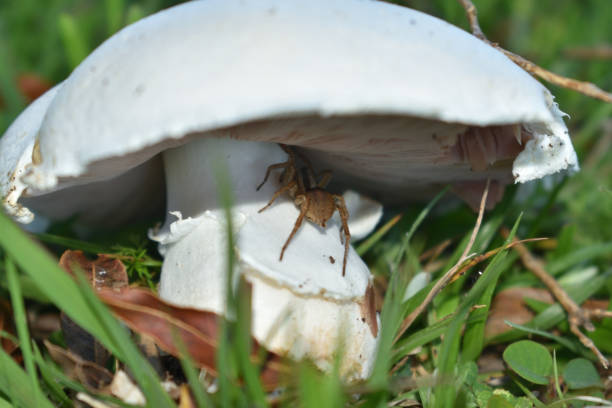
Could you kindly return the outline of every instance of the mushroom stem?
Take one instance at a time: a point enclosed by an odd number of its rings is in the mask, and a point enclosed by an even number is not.
[[[232,209],[233,225],[235,229],[236,275],[241,274],[252,284],[252,330],[255,338],[272,351],[296,359],[310,358],[322,369],[332,368],[338,346],[342,343],[341,375],[348,381],[366,378],[371,369],[378,337],[372,317],[377,315],[368,304],[367,294],[371,287],[371,277],[367,267],[351,247],[349,252],[346,277],[342,277],[341,263],[330,263],[329,256],[342,260],[344,247],[338,240],[340,224],[333,218],[324,229],[308,222],[303,225],[288,248],[282,261],[278,260],[278,254],[299,212],[293,202],[285,197],[279,197],[274,206],[262,213],[257,213],[278,188],[278,178],[273,176],[260,190],[256,189],[270,164],[286,160],[286,154],[275,144],[212,138],[203,138],[164,153],[167,180],[169,219],[160,230],[151,233],[151,238],[160,242],[160,250],[165,256],[160,284],[160,296],[171,302],[221,313],[226,310],[224,292],[226,277],[227,241],[223,211],[218,203],[216,182],[213,169],[214,160],[224,160],[229,171],[234,204]]]

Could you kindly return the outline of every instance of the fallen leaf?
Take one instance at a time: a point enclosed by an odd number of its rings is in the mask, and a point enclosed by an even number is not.
[[[219,326],[218,322],[219,316],[211,312],[190,308],[175,306],[162,300],[147,289],[128,287],[118,291],[114,290],[103,289],[98,292],[101,299],[112,309],[114,313],[136,333],[152,338],[160,348],[175,356],[180,356],[179,348],[176,344],[175,339],[180,340],[194,363],[212,373],[216,375],[215,359]],[[279,356],[269,354],[264,367],[260,375],[265,388],[273,388],[277,386],[284,366]],[[254,340],[253,356],[257,356],[259,347]]]
[[[148,289],[128,287],[128,280],[125,268],[119,260],[102,254],[95,260],[90,260],[80,251],[65,251],[59,263],[64,270],[73,276],[80,271],[94,287],[99,297],[115,314],[121,320],[142,337],[149,351],[146,355],[155,355],[151,348],[150,339],[160,348],[174,356],[180,356],[180,348],[176,346],[176,340],[180,340],[191,358],[196,365],[216,375],[215,363],[219,328],[218,321],[220,317],[214,313],[193,308],[181,307],[165,302]],[[62,319],[65,338],[70,350],[87,360],[98,362],[102,358],[97,354],[102,352],[96,348],[98,344],[93,337],[64,316]],[[260,375],[265,388],[273,389],[279,384],[280,374],[285,368],[280,357],[269,353]],[[371,296],[364,318],[371,320],[370,325],[372,330],[377,331],[375,313],[372,309],[375,297]],[[259,345],[253,339],[253,360],[256,361]]]
[[[95,289],[99,290],[103,288],[118,289],[128,285],[128,278],[126,268],[120,261],[105,254],[99,254],[96,260],[89,260],[82,251],[75,251],[67,250],[62,255],[59,262],[60,267],[73,276],[77,273],[84,273],[87,279]],[[61,313],[61,325],[64,337],[68,350],[78,355],[83,359],[93,362],[102,366],[106,365],[110,354],[97,340],[63,313]]]
[[[108,393],[107,388],[113,379],[113,374],[104,368],[90,361],[85,360],[68,350],[66,350],[45,340],[44,343],[52,359],[62,367],[62,371],[71,379],[77,380],[89,390],[98,393]]]
[[[56,311],[42,311],[34,309],[34,310],[31,309],[27,311],[28,323],[31,336],[34,339],[41,340],[46,339],[53,333],[61,329],[60,318],[60,313]]]
[[[32,102],[52,87],[52,84],[37,74],[33,73],[24,73],[19,75],[17,79],[17,84],[21,94],[24,96],[27,102]]]
[[[495,296],[492,302],[490,312],[485,327],[485,337],[491,337],[513,329],[503,322],[507,320],[517,324],[524,324],[530,321],[534,317],[534,313],[526,304],[524,299],[529,298],[552,304],[553,300],[552,296],[547,289],[526,287],[513,287],[501,291]]]
[[[87,279],[91,283],[93,288],[97,289],[106,288],[117,289],[125,287],[129,284],[127,272],[125,267],[121,261],[111,256],[104,254],[98,254],[98,258],[94,260],[89,260],[82,251],[77,251],[67,250],[62,255],[59,262],[59,266],[73,276],[78,271],[84,272]]]

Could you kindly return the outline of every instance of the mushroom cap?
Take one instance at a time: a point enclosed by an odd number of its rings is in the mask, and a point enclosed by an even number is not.
[[[61,85],[58,85],[49,90],[31,104],[18,117],[7,130],[0,140],[0,150],[1,154],[0,167],[0,196],[3,200],[3,204],[8,213],[18,221],[24,223],[32,222],[34,216],[30,210],[22,206],[17,202],[26,187],[21,179],[25,172],[27,166],[32,165],[32,153],[37,134],[42,120],[47,109]]]
[[[110,178],[83,175],[77,179],[72,179],[57,186],[51,191],[38,192],[42,197],[31,197],[33,192],[21,179],[33,165],[33,153],[41,123],[48,108],[61,86],[60,84],[49,90],[29,106],[12,124],[0,140],[0,194],[6,212],[21,223],[29,223],[34,219],[34,215],[30,209],[53,219],[65,219],[79,213],[79,220],[87,224],[95,224],[103,220],[105,226],[113,227],[139,216],[147,217],[163,208],[164,190],[163,166],[159,156]],[[45,227],[46,223],[42,222],[33,229]]]
[[[268,126],[266,139],[339,152],[359,141],[360,152],[376,151],[377,134],[388,132],[383,137],[410,140],[427,128],[426,138],[437,137],[432,122],[446,138],[455,138],[469,126],[529,124],[565,144],[562,154],[547,155],[547,170],[533,173],[516,171],[515,177],[523,181],[577,164],[561,118],[546,89],[501,53],[458,28],[420,12],[380,2],[363,0],[318,0],[306,2],[295,0],[206,0],[187,3],[150,16],[120,31],[94,51],[62,85],[47,111],[39,131],[38,154],[43,160],[28,180],[32,188],[51,189],[59,178],[75,177],[88,173],[106,179],[141,163],[169,146],[184,143],[187,135],[203,134],[234,126],[235,136],[252,140],[258,137],[239,127],[251,121],[304,117],[322,118],[391,115],[403,118],[389,135],[386,117],[373,121],[362,136],[324,128],[316,141],[300,133],[301,122]],[[358,178],[353,167],[339,165],[335,156],[323,161],[336,163],[340,171]],[[411,169],[382,165],[377,177]],[[405,179],[390,188],[407,184]],[[469,174],[469,166],[464,166],[464,173]],[[429,162],[441,159],[428,157]]]

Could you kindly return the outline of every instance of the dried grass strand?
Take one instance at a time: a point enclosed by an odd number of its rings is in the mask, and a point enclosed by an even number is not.
[[[416,319],[428,306],[439,292],[451,282],[456,273],[467,259],[481,226],[490,185],[490,178],[488,178],[482,195],[477,219],[468,243],[459,259],[454,266],[445,273],[434,285],[422,303],[413,310],[403,321],[394,340],[394,343],[398,341],[405,332],[412,324]]]
[[[568,315],[568,320],[570,327],[570,331],[576,335],[583,345],[591,350],[598,358],[602,366],[607,369],[609,366],[609,362],[596,346],[590,338],[580,331],[580,327],[584,327],[587,331],[594,331],[594,326],[590,318],[595,318],[612,317],[612,311],[600,309],[583,309],[576,303],[550,274],[546,271],[544,262],[533,255],[524,244],[515,237],[513,240],[516,244],[513,249],[518,253],[523,265],[542,281],[566,311]],[[506,238],[509,234],[508,229],[503,229],[502,233]]]
[[[529,73],[542,79],[550,83],[579,92],[586,95],[612,104],[612,94],[601,89],[595,85],[589,82],[581,81],[556,74],[543,68],[519,55],[506,50],[497,44],[488,40],[480,27],[478,20],[476,7],[471,0],[458,0],[465,10],[470,26],[473,35],[503,53],[516,64]]]

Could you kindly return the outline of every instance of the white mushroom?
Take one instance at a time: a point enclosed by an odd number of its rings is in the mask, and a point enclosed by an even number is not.
[[[335,346],[347,338],[341,373],[348,381],[366,377],[372,365],[377,335],[367,268],[351,249],[345,279],[341,276],[338,259],[342,254],[337,221],[324,230],[305,223],[280,263],[277,256],[299,212],[286,198],[265,211],[257,213],[277,188],[272,182],[255,191],[268,165],[284,160],[284,153],[270,141],[300,146],[319,169],[333,169],[336,188],[352,187],[387,202],[399,202],[435,191],[440,185],[471,186],[491,177],[499,188],[513,180],[523,182],[565,169],[577,169],[577,160],[560,113],[549,91],[500,53],[463,31],[428,15],[382,2],[353,0],[210,0],[187,3],[154,15],[120,31],[91,54],[45,102],[32,106],[21,117],[37,136],[30,164],[28,152],[14,154],[29,174],[19,179],[0,179],[3,194],[19,186],[6,205],[23,212],[17,201],[21,193],[42,194],[66,186],[118,177],[164,151],[169,218],[162,228],[152,234],[165,254],[160,293],[170,301],[223,312],[224,248],[223,226],[210,167],[211,156],[226,159],[231,171],[239,269],[253,284],[254,336],[272,350],[299,358],[307,356],[324,368],[332,363]],[[377,220],[377,212],[359,219],[368,231]]]

